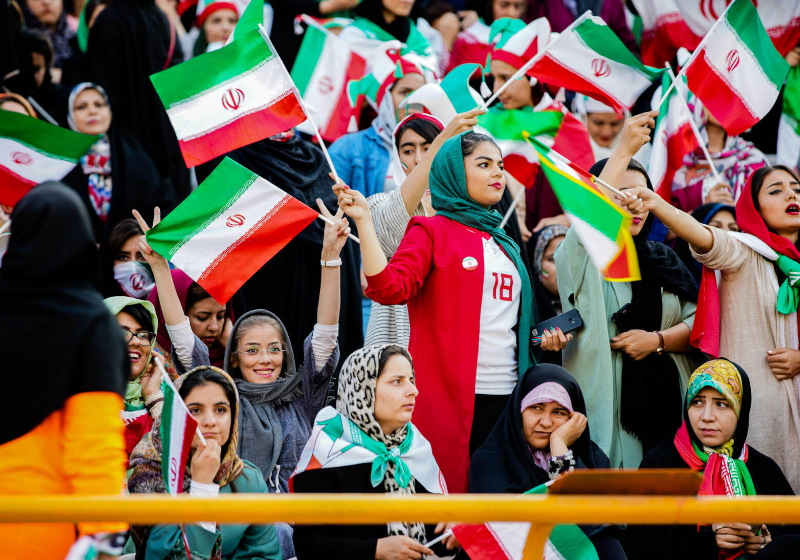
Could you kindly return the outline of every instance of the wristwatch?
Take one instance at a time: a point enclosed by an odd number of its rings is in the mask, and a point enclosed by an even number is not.
[[[320,264],[321,262],[321,266],[326,267],[337,267],[342,265],[342,261],[339,257],[339,259],[328,261],[321,259]]]
[[[655,351],[656,355],[660,355],[659,356],[663,354],[665,350],[665,341],[663,336],[661,332],[657,331],[656,333],[659,339],[659,345],[657,349]]]

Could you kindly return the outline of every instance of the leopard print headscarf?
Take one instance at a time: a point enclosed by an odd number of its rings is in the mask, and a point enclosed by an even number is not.
[[[377,380],[379,375],[379,363],[382,352],[390,345],[364,347],[354,352],[345,360],[340,374],[336,407],[339,412],[351,420],[373,440],[381,442],[389,449],[399,446],[404,440],[408,431],[406,426],[390,434],[385,434],[375,416],[374,409]],[[425,525],[421,523],[392,522],[387,525],[389,535],[403,535],[411,537],[422,544],[426,542]],[[384,489],[386,493],[403,495],[415,493],[415,480],[412,476],[407,488],[401,488],[395,480],[395,465],[389,461],[383,480]],[[406,356],[411,360],[406,351]]]

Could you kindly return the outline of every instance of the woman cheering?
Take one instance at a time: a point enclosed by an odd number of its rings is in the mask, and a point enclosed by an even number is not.
[[[434,159],[430,175],[431,201],[438,214],[432,218],[414,217],[390,264],[380,247],[366,199],[357,191],[339,185],[339,204],[356,223],[360,234],[363,268],[369,285],[367,296],[384,305],[408,304],[410,331],[409,351],[415,356],[420,391],[418,425],[429,437],[452,492],[466,492],[469,456],[485,439],[504,408],[521,372],[525,371],[534,361],[530,351],[530,328],[536,315],[530,280],[518,247],[500,227],[501,215],[489,208],[501,199],[505,188],[502,153],[489,136],[468,132],[447,140]]]

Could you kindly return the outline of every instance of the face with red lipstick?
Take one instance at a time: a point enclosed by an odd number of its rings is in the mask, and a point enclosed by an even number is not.
[[[690,403],[687,411],[691,427],[702,444],[709,447],[719,447],[732,439],[736,431],[738,420],[736,413],[731,405],[720,392],[711,387],[704,387]]]
[[[587,113],[587,130],[594,141],[601,147],[610,147],[612,143],[621,132],[624,120],[615,113]]]
[[[629,169],[625,171],[621,182],[618,188],[623,192],[629,189],[633,189],[637,187],[647,188],[647,182],[645,177],[641,172]],[[645,210],[641,213],[633,213],[626,208],[633,218],[630,230],[631,235],[636,236],[642,229],[650,211]],[[621,197],[615,194],[614,198],[616,203],[621,205]]]
[[[776,233],[785,237],[796,237],[800,227],[800,185],[796,177],[781,169],[776,169],[765,176],[758,191],[757,198],[759,212],[768,228]]]
[[[86,88],[76,97],[73,109],[73,118],[78,132],[93,135],[105,134],[109,129],[111,121],[111,111],[103,96],[96,90],[92,88]]]
[[[487,208],[499,202],[502,197],[506,183],[503,171],[504,167],[501,153],[498,147],[490,142],[482,142],[477,144],[471,154],[464,158],[467,192],[470,198],[482,206]]]
[[[374,415],[384,433],[388,435],[403,427],[411,421],[416,397],[419,392],[415,384],[415,378],[412,366],[408,359],[401,354],[395,354],[388,358],[376,381]]]

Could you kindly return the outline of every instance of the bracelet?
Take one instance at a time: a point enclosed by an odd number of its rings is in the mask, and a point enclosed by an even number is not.
[[[339,259],[328,261],[321,259],[320,264],[321,262],[321,266],[326,267],[337,267],[342,265],[342,261],[340,257]]]
[[[660,331],[656,331],[659,341],[659,347],[655,350],[656,355],[662,355],[665,350],[665,341],[663,336],[661,332]]]

